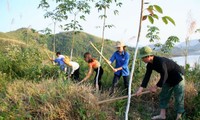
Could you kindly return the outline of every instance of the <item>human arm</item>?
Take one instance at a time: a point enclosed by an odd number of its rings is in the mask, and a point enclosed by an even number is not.
[[[125,52],[125,57],[124,55],[125,59],[123,65],[120,67],[118,68],[122,70],[123,69],[127,68],[129,63],[130,57],[129,53],[127,52]]]
[[[142,95],[141,94],[143,90],[143,87],[139,87],[139,88],[136,93],[136,96]]]
[[[75,74],[73,73],[80,68],[80,65],[76,62],[71,61],[70,63],[72,67],[72,69],[71,74]]]
[[[166,81],[168,77],[168,73],[166,64],[163,62],[162,61],[160,65],[158,62],[158,66],[160,67],[160,77],[161,75],[160,79],[157,84],[149,88],[149,92],[150,91],[155,93],[159,87],[162,87],[165,82]]]
[[[116,72],[127,68],[129,63],[130,57],[129,53],[127,52],[126,51],[124,56],[123,60],[124,58],[123,64],[119,67],[114,69],[114,72]]]
[[[49,58],[49,60],[53,62],[55,60],[53,58]]]
[[[93,72],[93,70],[92,66],[89,66],[89,70],[85,78],[80,81],[83,82],[89,79]]]
[[[73,69],[71,71],[71,75],[74,74],[75,68],[72,66],[73,67],[69,66]]]
[[[55,63],[59,63],[59,59],[52,59],[51,61]]]
[[[136,93],[136,96],[140,96],[142,93],[144,88],[143,87],[139,87],[139,88]],[[158,87],[156,85],[152,87],[148,90],[151,92],[155,93],[157,91]]]
[[[150,64],[147,64],[146,71],[144,78],[141,85],[137,91],[136,94],[138,97],[142,92],[145,87],[146,88],[148,83],[150,79],[150,77],[152,73],[152,68]]]
[[[154,93],[157,91],[158,87],[159,86],[155,85],[151,87],[150,86],[149,91],[150,91]]]
[[[121,67],[113,69],[114,72],[116,72],[123,69],[124,68]]]
[[[156,85],[159,87],[162,87],[163,85],[166,81],[168,77],[168,73],[166,64],[163,62],[162,62],[160,66],[161,67],[160,70],[160,79]]]
[[[152,72],[152,65],[151,64],[147,64],[146,68],[146,72],[142,82],[141,87],[146,88],[150,79]]]
[[[116,54],[115,52],[111,57],[109,63],[110,61],[110,65],[111,64],[115,61],[116,57],[115,53]]]

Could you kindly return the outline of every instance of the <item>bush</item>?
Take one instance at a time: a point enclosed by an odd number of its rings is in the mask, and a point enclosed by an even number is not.
[[[7,77],[14,79],[24,79],[35,81],[39,81],[43,79],[53,78],[57,78],[58,76],[58,70],[59,70],[57,66],[54,66],[48,63],[49,64],[44,64],[43,61],[47,60],[46,53],[44,56],[44,51],[40,50],[42,49],[35,46],[24,47],[14,46],[10,46],[5,53],[0,53],[0,60],[1,58],[0,64],[1,66],[0,71],[7,74]]]

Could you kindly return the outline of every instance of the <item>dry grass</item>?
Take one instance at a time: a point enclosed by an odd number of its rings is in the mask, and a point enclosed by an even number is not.
[[[195,87],[194,82],[188,81],[186,82],[185,91],[185,107],[186,111],[189,116],[193,116],[191,115],[194,114],[195,107],[196,107],[194,103],[194,99],[198,94],[197,88]]]
[[[18,119],[16,118],[25,119],[46,119],[51,120],[55,119],[78,120],[82,119],[99,117],[99,108],[97,104],[97,100],[95,96],[91,92],[91,88],[87,86],[78,86],[74,84],[64,84],[63,81],[54,81],[50,80],[48,81],[44,81],[40,83],[34,83],[23,81],[15,81],[14,83],[8,84],[7,89],[6,97],[1,101],[3,107],[0,108],[0,112],[5,114],[5,119]]]
[[[0,109],[0,115],[4,115],[5,119],[18,119],[16,118],[25,119],[47,119],[52,120],[56,119],[65,120],[82,120],[86,119],[107,120],[114,120],[123,119],[124,112],[126,104],[126,100],[121,100],[111,103],[106,103],[99,106],[97,103],[102,100],[113,98],[121,96],[121,91],[117,91],[113,97],[108,96],[109,92],[105,90],[102,94],[97,94],[90,85],[77,85],[69,82],[57,81],[50,80],[37,83],[22,81],[15,81],[7,85],[7,90],[5,98],[0,101],[1,108]],[[147,94],[140,97],[133,97],[132,100],[130,112],[130,120],[148,120],[152,116],[159,113],[159,101],[158,97],[160,92],[153,94]],[[185,107],[187,112],[191,113],[194,109],[193,99],[197,94],[195,87],[193,82],[186,82],[186,88]],[[173,105],[174,101],[171,101],[169,106],[168,113],[168,120],[173,119],[174,117]],[[149,86],[155,85],[159,76],[155,75]]]
[[[13,43],[11,44],[22,45],[27,45],[25,43],[19,40],[7,38],[4,38],[0,37],[0,39],[2,42],[6,42],[10,44]]]

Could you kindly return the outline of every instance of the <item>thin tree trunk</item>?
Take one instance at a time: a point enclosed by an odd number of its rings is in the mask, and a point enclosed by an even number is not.
[[[77,13],[74,13],[74,24],[73,28],[74,26],[73,30],[72,41],[71,51],[70,56],[70,61],[72,61],[73,56],[73,52],[75,39],[75,33],[76,27],[75,29],[76,21],[76,17]],[[70,80],[70,75],[69,77],[71,69],[70,67],[66,67],[69,69],[67,69],[68,73],[68,80]]]
[[[105,32],[105,28],[106,18],[106,6],[104,9],[104,18],[103,23],[102,36],[102,41],[101,50],[101,54],[103,54],[104,43],[105,39],[104,41]],[[97,74],[96,81],[96,86],[95,84],[96,88],[97,94],[99,91],[98,78],[99,77],[100,69],[99,67]],[[101,55],[99,61],[101,64],[102,58],[102,56]]]
[[[75,30],[74,32],[73,30],[72,41],[72,45],[70,55],[70,60],[72,60],[73,56],[74,43]]]
[[[102,36],[102,41],[101,50],[101,54],[103,54],[104,44],[104,40],[105,42],[104,38],[105,34],[105,30],[106,18],[106,8],[104,8],[104,18],[103,23]],[[100,55],[100,60],[99,60],[101,63],[102,58]]]
[[[72,60],[73,56],[74,43],[75,39],[75,26],[76,22],[75,24],[76,20],[76,14],[78,13],[75,13],[74,16],[74,25],[73,28],[74,26],[73,30],[72,41],[71,53],[70,56],[70,60]]]
[[[143,10],[143,8],[144,0],[142,0],[141,3],[141,8],[140,17],[140,21],[138,31],[137,41],[135,50],[133,60],[131,72],[130,77],[129,83],[128,94],[128,99],[126,109],[125,116],[125,120],[128,120],[128,115],[130,106],[131,98],[131,88],[133,76],[134,71],[135,67],[136,58],[137,56],[138,48],[140,37],[142,25]]]
[[[54,32],[53,45],[53,51],[55,54],[56,51],[56,47],[55,49],[56,42],[55,38],[56,38],[55,32],[56,22],[54,20]],[[53,55],[53,59],[55,59],[55,55]]]
[[[189,37],[187,37],[185,42],[186,42],[185,55],[185,69],[187,65],[188,53],[188,47]]]

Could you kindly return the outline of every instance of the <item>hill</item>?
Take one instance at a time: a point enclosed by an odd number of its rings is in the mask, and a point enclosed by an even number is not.
[[[200,44],[200,40],[198,39],[194,39],[196,40],[190,40],[188,44],[188,54],[191,55],[199,55],[200,53],[200,46],[199,48]],[[186,46],[185,42],[181,42],[177,45],[176,45],[172,51],[172,53],[176,56],[183,56],[184,54],[185,48],[186,50]]]
[[[15,32],[4,33],[0,33],[0,46],[1,44],[0,51],[0,60],[1,58],[0,65],[1,65],[0,69],[0,73],[6,74],[6,78],[7,77],[12,80],[12,79],[16,79],[23,78],[35,80],[43,79],[45,75],[46,76],[47,76],[45,68],[49,67],[49,66],[51,62],[48,59],[48,55],[47,57],[46,52],[52,55],[53,53],[46,48],[41,44],[33,40],[29,40],[28,45],[27,43],[24,39],[20,39],[21,36],[22,38],[22,34],[19,33],[19,36],[17,32],[22,32],[19,30]]]
[[[200,44],[200,39],[193,39],[195,40],[190,40],[188,43],[188,55],[200,55],[200,46],[199,48]],[[177,44],[176,44],[172,50],[171,52],[172,56],[184,56],[185,54],[186,47],[186,43],[185,42],[181,42]],[[155,48],[155,44],[150,44],[152,45],[148,45],[152,48],[154,48],[154,50],[159,51],[160,51],[161,48],[159,47]]]
[[[96,36],[83,32],[78,32],[80,33],[76,33],[74,37],[74,45],[73,56],[78,57],[82,57],[85,52],[89,52],[94,53],[93,57],[97,57],[99,56],[96,52],[91,46],[89,43],[89,41],[93,42],[93,43],[100,51],[101,47],[101,43],[102,39]],[[71,47],[72,46],[73,32],[64,32],[56,34],[56,51],[62,51],[60,52],[67,54],[65,55],[70,55]],[[103,54],[108,58],[112,55],[114,51],[116,51],[115,47],[115,43],[113,40],[105,39]],[[48,43],[48,47],[51,51],[52,50],[53,36],[51,36],[47,43]],[[130,51],[133,49],[129,47],[128,46],[128,50]]]
[[[75,34],[74,39],[74,45],[73,56],[77,57],[79,56],[83,56],[84,53],[89,51],[89,52],[93,53],[95,52],[94,50],[89,43],[89,41],[92,41],[100,51],[101,47],[101,38],[97,37],[87,33],[82,32],[78,32],[80,33]],[[73,32],[63,32],[65,33],[60,33],[56,34],[56,51],[60,51],[66,53],[64,54],[70,55],[70,53],[71,49]],[[105,40],[104,53],[107,56],[111,56],[111,55],[115,50],[114,45],[115,47],[115,42],[114,42],[110,40]],[[53,38],[50,38],[52,39],[48,42],[48,46],[51,51],[52,49],[52,42]],[[99,56],[94,54],[96,58],[97,56]]]
[[[42,45],[48,47],[49,50],[53,51],[53,41],[54,37],[52,34],[48,35],[46,35],[42,34],[35,30],[31,28],[30,29],[26,28],[20,28],[20,29],[13,31],[5,33],[0,33],[0,37],[5,38],[15,39],[16,40],[21,41],[28,44],[35,44]],[[102,39],[93,35],[83,32],[79,32],[75,34],[74,39],[74,46],[73,55],[74,57],[78,57],[83,56],[84,53],[90,51],[88,52],[94,53],[94,57],[98,57],[99,56],[94,49],[90,46],[89,41],[92,41],[100,51],[101,47],[101,43]],[[55,35],[56,41],[56,46],[55,44],[56,51],[59,51],[64,54],[69,55],[70,55],[71,48],[72,46],[73,32],[63,32]],[[104,49],[104,53],[103,53],[106,57],[110,57],[115,50],[116,50],[114,46],[115,46],[115,42],[112,40],[107,39],[105,40]],[[130,51],[133,49],[129,47],[128,46],[128,50]]]
[[[127,99],[115,101],[112,103],[106,103],[99,105],[98,103],[104,100],[126,95],[123,85],[123,81],[119,79],[118,89],[113,97],[109,97],[109,90],[112,83],[113,75],[113,71],[105,64],[101,64],[104,70],[104,74],[102,78],[103,91],[101,91],[101,94],[97,94],[94,88],[92,87],[93,83],[93,78],[82,84],[77,84],[66,78],[66,74],[59,72],[58,67],[50,62],[49,61],[44,51],[48,51],[45,47],[52,49],[52,45],[53,35],[48,36],[41,34],[33,29],[22,28],[18,30],[5,33],[0,33],[0,42],[1,46],[0,51],[0,113],[0,119],[44,119],[53,120],[57,119],[92,120],[116,120],[123,119]],[[198,66],[193,70],[188,69],[186,77],[187,80],[185,105],[187,111],[186,115],[188,119],[199,119],[199,112],[200,108],[199,103],[199,75],[200,67]],[[147,120],[151,118],[152,114],[158,113],[158,93],[153,94],[148,94],[144,95],[139,98],[135,97],[131,102],[129,119],[133,120],[138,119]],[[77,56],[76,61],[81,65],[80,74],[81,78],[85,77],[88,67],[82,58],[82,54],[87,51],[94,53],[96,53],[88,43],[91,40],[100,50],[100,45],[101,39],[92,35],[81,32],[75,35],[75,39],[74,56]],[[65,33],[60,33],[56,34],[56,49],[68,55],[71,47],[72,32],[67,32]],[[145,65],[138,63],[134,74],[134,80],[132,86],[132,92],[134,93],[140,85],[145,68]],[[108,58],[115,50],[115,42],[106,39],[105,44],[104,53]],[[175,118],[174,110],[170,104],[167,114],[168,116],[167,120],[171,120]],[[158,78],[158,74],[153,74],[150,85],[154,85]],[[49,53],[54,54],[50,50]],[[98,54],[93,54],[97,56],[98,58]]]

